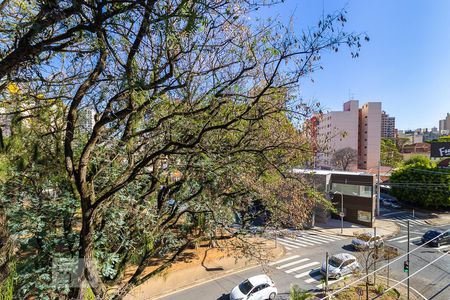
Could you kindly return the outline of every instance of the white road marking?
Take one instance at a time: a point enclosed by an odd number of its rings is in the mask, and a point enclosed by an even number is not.
[[[300,242],[304,242],[308,244],[313,245],[313,244],[310,243],[318,244],[321,245],[319,244],[323,244],[320,242],[314,241],[306,239],[307,238],[300,237],[296,237],[296,239],[302,241]]]
[[[325,238],[328,238],[334,240],[339,240],[344,239],[347,237],[336,236],[338,235],[334,236],[322,233],[315,233],[316,235],[321,236]]]
[[[310,278],[308,279],[306,279],[305,282],[308,283],[316,282],[317,280],[317,282],[321,279]]]
[[[406,236],[405,234],[405,236],[401,236],[396,238],[390,239],[387,241],[394,241],[398,240],[403,239],[408,236]]]
[[[313,246],[315,245],[310,243],[309,243],[302,240],[302,241],[297,240],[297,238],[293,239],[293,238],[284,237],[287,239],[291,240],[293,242],[291,243],[296,243],[303,244],[304,247],[307,247],[304,245]]]
[[[305,236],[302,237],[305,237],[306,239],[306,237],[312,240],[313,241],[315,241],[323,243],[327,243],[331,242],[328,240],[328,241],[324,239],[319,238],[309,235]]]
[[[303,244],[299,243],[298,243],[289,239],[285,238],[278,238],[278,241],[290,244],[290,245],[297,246],[297,248],[300,247],[308,247]]]
[[[298,278],[304,277],[310,274],[311,272],[312,271],[308,271],[300,274],[298,274],[293,277]]]
[[[299,264],[303,262],[311,260],[308,258],[303,258],[305,259],[300,259],[300,260],[288,263],[277,267],[277,269],[282,269],[295,265]]]
[[[273,262],[272,262],[267,265],[271,266],[279,263],[283,263],[283,262],[298,258],[299,257],[300,257],[299,255],[296,255],[286,258]]]
[[[319,262],[313,262],[309,263],[305,265],[299,266],[285,271],[285,273],[290,273],[295,272],[299,270],[314,266],[320,264]]]
[[[312,246],[314,244],[306,243],[308,242],[299,241],[296,239],[288,237],[284,237],[284,239],[290,240],[287,242],[295,243],[293,244],[299,245],[303,247],[307,247],[308,245]]]
[[[290,244],[284,243],[286,242],[278,241],[278,243],[283,244],[281,245],[288,246],[293,248],[297,248],[296,249],[300,247],[298,246],[294,246]]]

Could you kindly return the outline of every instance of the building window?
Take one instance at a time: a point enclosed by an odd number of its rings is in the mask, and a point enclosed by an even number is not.
[[[341,192],[345,195],[356,196],[370,198],[372,197],[372,187],[370,186],[356,185],[350,184],[332,183],[331,190],[333,192]]]
[[[364,211],[358,210],[358,220],[364,222],[371,222],[371,216],[372,216],[371,212],[367,211]]]

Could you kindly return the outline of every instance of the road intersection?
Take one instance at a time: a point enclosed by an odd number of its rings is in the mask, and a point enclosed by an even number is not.
[[[289,292],[291,285],[295,284],[303,289],[311,291],[321,291],[324,286],[324,279],[319,271],[327,251],[330,255],[345,252],[358,256],[350,246],[351,237],[337,235],[314,230],[286,230],[282,234],[271,232],[265,233],[285,248],[286,252],[284,256],[263,266],[258,266],[242,271],[238,271],[227,276],[167,296],[159,299],[171,300],[180,299],[193,300],[212,299],[223,300],[228,299],[228,294],[232,288],[248,277],[263,273],[268,274],[274,281],[278,287],[279,293],[276,299],[289,299]],[[426,268],[411,279],[411,287],[418,291],[423,299],[444,300],[450,299],[450,253],[448,257],[444,257]],[[379,218],[395,222],[401,227],[397,235],[386,238],[385,243],[399,249],[400,255],[406,253],[407,243],[407,237],[406,233],[407,221],[410,221],[410,251],[420,247],[420,237],[428,230],[437,227],[427,224],[427,218],[413,217],[410,212],[400,211],[391,211]],[[422,247],[411,254],[410,259],[411,273],[427,265],[450,248],[446,245],[439,248],[433,248],[426,246]],[[389,279],[391,285],[402,280],[407,276],[403,272],[403,258],[390,265]],[[336,283],[344,281],[348,284],[357,279],[352,276],[345,276],[335,280],[329,280],[329,286],[334,287]],[[380,283],[387,284],[386,269],[378,273]],[[384,261],[379,263],[379,267],[388,263]],[[448,229],[450,225],[441,226],[442,229]],[[372,231],[369,227],[366,231]]]

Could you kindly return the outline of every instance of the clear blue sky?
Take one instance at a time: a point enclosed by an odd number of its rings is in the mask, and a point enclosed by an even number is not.
[[[280,4],[260,13],[264,16],[273,16],[287,24],[292,15],[296,30],[315,24],[321,18],[323,6],[326,15],[345,7],[348,12],[346,30],[356,32],[366,32],[370,38],[370,43],[363,43],[359,58],[353,60],[347,51],[325,54],[321,63],[325,69],[316,71],[313,75],[314,83],[306,80],[302,86],[302,98],[318,100],[327,110],[341,110],[342,104],[351,95],[360,102],[381,101],[384,109],[391,115],[396,117],[396,128],[401,129],[409,129],[438,127],[438,120],[443,119],[450,110],[450,1],[444,0],[421,1],[415,0],[384,0],[376,1],[350,0],[286,0],[284,4]]]

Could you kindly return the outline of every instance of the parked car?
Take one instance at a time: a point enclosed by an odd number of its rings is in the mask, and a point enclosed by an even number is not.
[[[230,300],[264,300],[268,299],[273,300],[277,294],[277,289],[275,285],[271,279],[267,275],[261,274],[263,275],[257,275],[247,279],[242,282],[231,291],[230,296]]]
[[[385,198],[381,200],[381,204],[386,207],[388,207],[398,209],[402,207],[398,202],[392,199]]]
[[[450,231],[445,232],[440,230],[429,230],[423,235],[422,239],[422,243],[427,243],[429,246],[438,247],[445,244],[450,244]]]
[[[362,269],[354,256],[350,254],[346,253],[342,253],[331,256],[328,261],[328,277],[338,279],[342,276],[357,272]],[[320,272],[326,277],[326,262],[324,262],[321,267]]]
[[[351,241],[352,245],[356,251],[363,250],[372,249],[376,247],[381,247],[385,244],[381,236],[373,236],[373,234],[365,232],[357,236]]]

